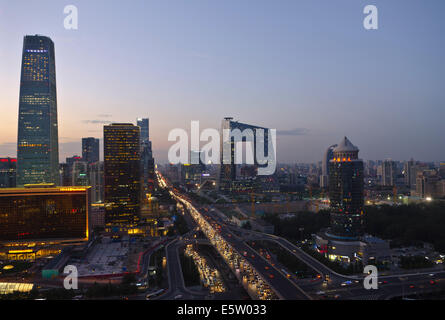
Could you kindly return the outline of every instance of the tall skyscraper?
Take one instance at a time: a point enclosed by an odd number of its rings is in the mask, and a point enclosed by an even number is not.
[[[329,163],[333,158],[333,149],[338,146],[336,144],[331,146],[326,150],[326,151],[322,160],[322,174],[320,178],[320,185],[323,189],[328,187],[329,175]]]
[[[416,171],[416,162],[412,159],[404,163],[404,171],[403,169],[404,177],[404,181],[406,186],[410,188],[415,187],[416,181],[417,172]]]
[[[107,226],[112,227],[114,231],[127,231],[136,226],[139,220],[141,192],[141,179],[140,175],[141,165],[140,127],[125,123],[115,123],[113,124],[104,126],[104,184],[106,216],[105,217]]]
[[[23,45],[21,75],[19,105],[17,160],[17,185],[41,183],[53,183],[58,184],[58,170],[59,162],[56,81],[54,42],[49,38],[44,36],[36,35],[34,36],[25,36]]]
[[[149,140],[149,119],[147,118],[138,118],[137,121],[137,127],[138,125],[141,129],[141,142],[143,142],[147,140]]]
[[[381,172],[382,176],[381,177],[381,185],[386,186],[393,186],[395,185],[396,175],[396,165],[394,161],[387,159],[382,163]]]
[[[361,236],[363,232],[364,183],[363,178],[363,164],[362,160],[358,158],[359,149],[355,146],[345,137],[337,147],[333,149],[334,158],[329,163],[329,193],[331,212],[331,227],[329,233],[336,238],[347,240],[354,240]]]
[[[93,138],[94,137],[89,137],[87,138],[82,138],[82,158],[84,162],[85,160],[88,164],[98,162],[99,160],[99,139]]]
[[[331,218],[330,227],[321,231],[314,236],[315,243],[317,251],[331,260],[335,260],[345,263],[354,263],[361,262],[363,265],[372,264],[376,261],[385,261],[390,254],[389,242],[372,236],[365,235],[363,226],[364,204],[364,168],[363,161],[358,158],[359,149],[355,146],[345,137],[333,150],[333,159],[329,161],[329,191]]]
[[[242,137],[241,141],[236,141],[233,136],[227,141],[221,140],[220,166],[220,170],[218,184],[219,191],[227,192],[236,191],[238,178],[237,173],[237,165],[235,164],[236,148],[239,142],[246,144],[246,149],[249,148],[246,136]],[[269,152],[273,152],[273,150],[269,150],[269,142],[268,129],[260,127],[242,123],[235,121],[231,117],[227,117],[222,120],[221,131],[221,137],[223,134],[224,130],[229,130],[229,132],[234,132],[237,128],[241,133],[248,129],[253,133],[253,146],[251,146],[253,154],[253,166],[258,167],[259,165],[257,159],[256,149],[257,147],[256,134],[257,130],[264,130],[264,155],[269,155]],[[225,155],[223,151],[227,148],[230,149],[230,154]]]
[[[139,126],[141,131],[141,165],[142,195],[143,199],[147,193],[152,193],[154,186],[154,161],[152,149],[152,144],[149,138],[149,118],[137,118],[137,126]]]

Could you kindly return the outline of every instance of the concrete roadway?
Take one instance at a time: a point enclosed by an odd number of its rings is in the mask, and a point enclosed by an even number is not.
[[[249,262],[267,283],[271,286],[281,299],[290,300],[306,300],[311,299],[300,287],[291,281],[280,271],[273,266],[265,259],[259,255],[242,240],[233,234],[224,222],[220,221],[217,221],[215,215],[201,208],[200,211],[202,215],[215,222],[221,225],[221,230],[220,235],[240,254]]]
[[[193,299],[201,300],[205,299],[208,294],[203,292],[195,292],[190,290],[186,288],[184,280],[178,251],[180,247],[185,244],[177,239],[169,243],[166,247],[167,264],[168,272],[168,279],[169,287],[166,293],[158,298],[164,300],[182,299],[189,300],[195,300]]]

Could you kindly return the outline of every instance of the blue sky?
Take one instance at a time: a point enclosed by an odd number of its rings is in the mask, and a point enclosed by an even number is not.
[[[394,159],[445,160],[445,106],[444,73],[445,41],[444,0],[396,0],[276,0],[182,0],[78,1],[72,0],[12,1],[0,0],[0,106],[2,113],[0,120],[0,156],[15,156],[21,52],[24,34],[45,34],[55,41],[58,96],[60,158],[80,153],[80,137],[91,136],[102,138],[102,124],[107,121],[134,122],[137,117],[149,117],[155,157],[164,162],[170,143],[167,139],[168,133],[173,128],[189,129],[191,120],[200,120],[202,128],[211,127],[218,128],[223,117],[231,116],[240,121],[278,129],[290,134],[278,136],[278,160],[286,162],[311,162],[320,160],[326,148],[346,135],[361,149],[361,157],[365,159]],[[370,31],[363,29],[363,8],[370,3],[379,9],[379,30]],[[63,29],[64,5],[74,4],[79,9],[79,29],[75,31]]]

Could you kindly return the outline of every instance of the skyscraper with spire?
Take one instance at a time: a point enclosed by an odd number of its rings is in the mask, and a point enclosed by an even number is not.
[[[59,163],[58,140],[57,104],[56,85],[55,54],[53,41],[49,37],[38,35],[24,37],[21,72],[18,127],[17,160],[17,186],[22,186],[26,184],[47,183],[58,184],[58,169]]]

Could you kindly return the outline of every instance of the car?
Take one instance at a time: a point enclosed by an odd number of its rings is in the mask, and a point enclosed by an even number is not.
[[[411,289],[414,289],[415,287],[416,286],[412,284],[408,287]]]
[[[341,282],[341,286],[347,286],[353,283],[351,282],[353,281],[347,280],[349,281],[346,281],[342,283]]]
[[[265,270],[269,270],[270,269],[269,266],[265,266]]]
[[[436,284],[436,281],[435,280],[431,280],[428,282],[432,285]]]
[[[272,274],[270,274],[267,276],[271,279],[274,279],[276,277]]]

